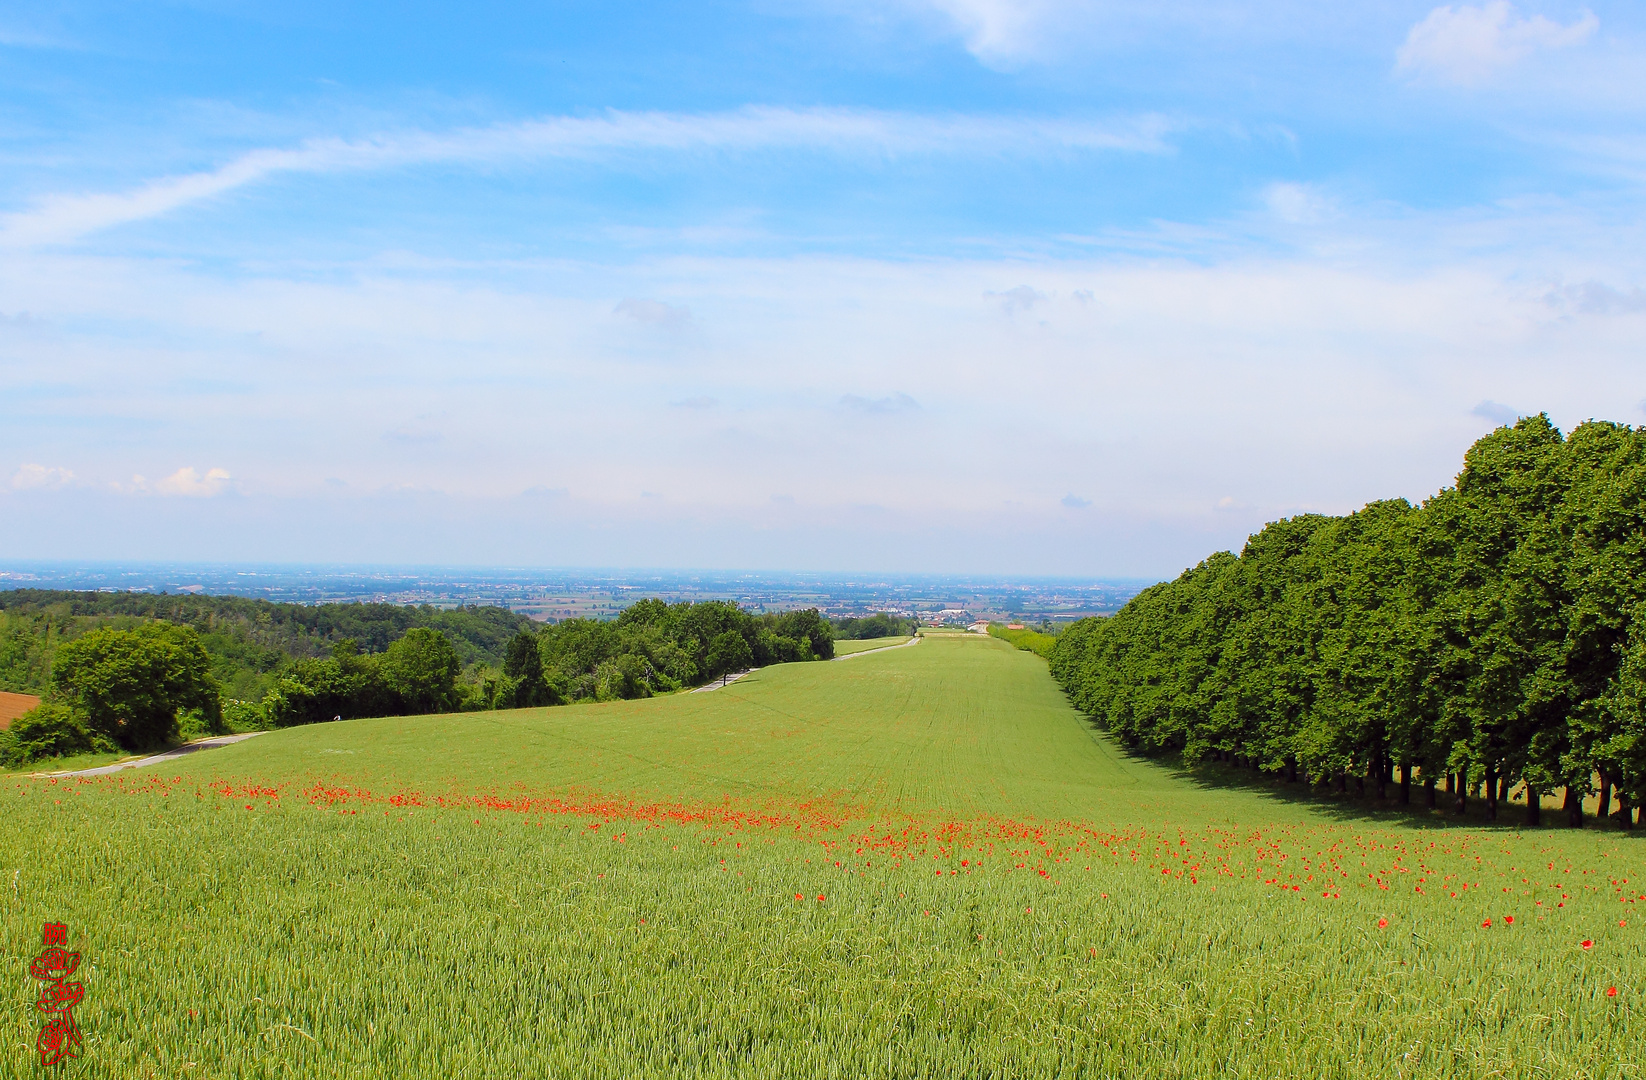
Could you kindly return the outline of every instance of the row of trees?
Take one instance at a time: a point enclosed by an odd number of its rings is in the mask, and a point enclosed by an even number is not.
[[[816,609],[755,615],[723,601],[670,603],[648,598],[629,605],[615,621],[572,619],[517,637],[510,643],[501,673],[488,687],[491,706],[503,708],[571,701],[639,698],[701,684],[750,667],[833,658],[833,630]]]
[[[101,628],[128,629],[157,619],[193,629],[211,657],[213,673],[228,698],[259,701],[295,660],[327,658],[338,644],[352,640],[365,655],[381,654],[416,627],[440,631],[452,645],[466,669],[499,663],[511,638],[534,625],[528,617],[496,606],[466,606],[447,610],[427,605],[346,602],[308,605],[229,596],[106,593],[19,589],[0,591],[0,690],[41,694],[49,687],[55,650],[63,643]]]
[[[285,726],[347,718],[528,707],[646,697],[695,685],[750,666],[833,657],[830,628],[815,610],[755,616],[725,602],[668,604],[651,598],[630,606],[614,621],[576,619],[540,629],[529,623],[505,643],[500,667],[480,666],[467,672],[453,644],[439,631],[416,626],[380,653],[365,653],[352,640],[339,643],[328,658],[297,660],[281,670],[260,707],[267,724]]]
[[[899,617],[886,612],[879,612],[865,617],[836,619],[833,623],[833,637],[838,640],[864,640],[897,636],[912,636],[919,627],[918,619]]]
[[[46,703],[0,735],[0,758],[11,764],[77,752],[149,749],[185,736],[221,733],[232,726],[285,726],[350,718],[550,705],[573,701],[636,698],[676,690],[757,665],[833,658],[833,631],[816,610],[754,616],[726,602],[671,604],[643,599],[613,622],[574,620],[540,630],[523,618],[513,636],[500,643],[501,667],[466,666],[458,644],[437,628],[414,625],[380,651],[367,651],[351,638],[334,643],[328,656],[285,658],[260,702],[223,701],[223,688],[213,670],[217,662],[194,627],[157,619],[127,627],[102,626],[54,643]]]
[[[1488,818],[1522,783],[1528,822],[1539,822],[1542,795],[1561,791],[1570,824],[1581,824],[1583,799],[1598,789],[1603,809],[1615,794],[1624,822],[1646,797],[1646,428],[1587,422],[1565,437],[1541,414],[1493,432],[1471,447],[1455,484],[1415,508],[1403,500],[1380,501],[1344,517],[1307,515],[1271,523],[1238,554],[1218,553],[1173,581],[1147,589],[1111,618],[1084,620],[1060,635],[1050,666],[1075,703],[1126,744],[1148,751],[1177,750],[1189,761],[1216,758],[1310,782],[1369,785],[1381,796],[1398,779],[1400,801],[1411,801],[1414,783],[1432,807],[1442,786],[1462,813],[1472,790],[1484,799]]]

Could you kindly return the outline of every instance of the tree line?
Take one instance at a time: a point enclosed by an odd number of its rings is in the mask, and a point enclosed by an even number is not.
[[[1646,429],[1590,420],[1565,436],[1541,414],[1485,435],[1469,449],[1455,483],[1415,507],[1402,499],[1377,502],[1347,516],[1304,515],[1268,524],[1236,554],[1219,552],[1177,578],[1145,590],[1111,618],[1082,620],[1059,636],[1050,667],[1078,707],[1127,745],[1146,752],[1177,751],[1189,762],[1214,759],[1282,775],[1289,781],[1357,788],[1410,803],[1415,785],[1430,808],[1444,795],[1459,814],[1477,797],[1492,820],[1511,795],[1524,798],[1527,823],[1540,823],[1542,795],[1561,795],[1568,824],[1581,825],[1584,799],[1598,792],[1602,814],[1617,800],[1619,821],[1628,826],[1646,795]]]
[[[833,658],[832,626],[814,609],[756,616],[726,602],[675,603],[642,599],[610,623],[578,618],[542,628],[520,616],[514,633],[501,642],[495,660],[465,664],[460,644],[440,628],[414,624],[378,652],[349,637],[332,643],[327,655],[282,655],[260,700],[226,699],[218,673],[222,660],[209,648],[222,628],[180,624],[161,619],[80,626],[75,636],[49,639],[51,662],[44,704],[0,734],[0,758],[11,764],[81,752],[148,749],[184,737],[349,718],[484,710],[637,698],[684,689],[752,666]],[[464,609],[483,622],[495,609]]]
[[[832,622],[834,638],[838,640],[865,640],[896,636],[905,637],[912,636],[920,624],[916,618],[903,618],[887,612],[878,612],[868,616],[836,619]]]
[[[500,709],[643,698],[701,684],[749,667],[833,658],[831,626],[815,609],[757,616],[724,601],[670,603],[649,598],[630,605],[615,620],[569,619],[553,625],[523,628],[506,645],[500,667],[478,669],[470,680],[449,690],[452,709]],[[265,703],[268,719],[276,727],[350,717],[443,711],[447,708],[407,708],[385,690],[386,667],[370,658],[341,652],[333,657],[296,663],[276,680]]]
[[[379,655],[414,628],[438,630],[453,646],[465,670],[500,663],[510,639],[535,624],[526,616],[495,606],[466,606],[444,610],[431,605],[343,602],[309,605],[227,596],[109,593],[21,589],[0,591],[0,689],[41,695],[50,686],[53,656],[60,645],[98,628],[129,629],[157,619],[194,630],[210,657],[212,673],[229,699],[261,701],[279,672],[300,660],[326,658],[341,642],[353,641],[362,655]]]

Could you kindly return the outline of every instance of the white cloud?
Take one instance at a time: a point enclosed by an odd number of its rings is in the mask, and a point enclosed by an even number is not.
[[[258,149],[212,171],[156,179],[124,193],[50,194],[26,210],[0,216],[0,246],[19,247],[63,242],[117,225],[156,217],[281,173],[320,173],[391,168],[433,163],[482,165],[646,152],[746,151],[801,148],[834,153],[874,152],[879,154],[1009,152],[1021,154],[1079,151],[1165,152],[1172,122],[1152,113],[1103,122],[1022,117],[951,115],[932,116],[861,109],[748,107],[728,112],[705,114],[612,112],[602,117],[558,117],[440,133],[412,131],[357,140],[314,139],[295,149]]]
[[[67,468],[49,467],[38,464],[23,464],[11,478],[11,488],[18,490],[47,490],[65,487],[74,480],[74,473]]]
[[[1509,0],[1492,0],[1481,6],[1437,7],[1412,28],[1396,55],[1397,70],[1411,77],[1468,86],[1481,84],[1538,51],[1576,46],[1591,37],[1599,25],[1596,15],[1587,11],[1571,25],[1562,25],[1540,15],[1521,17]]]
[[[623,315],[638,322],[669,328],[677,328],[683,326],[691,320],[691,313],[688,308],[674,306],[657,300],[634,298],[623,299],[615,308],[614,314]]]
[[[1289,224],[1315,224],[1330,219],[1336,212],[1335,202],[1313,185],[1287,182],[1279,182],[1269,185],[1264,192],[1264,200],[1270,211],[1276,218]]]
[[[1048,294],[1039,291],[1028,285],[1022,285],[1000,292],[991,292],[986,295],[999,297],[1005,310],[1009,313],[1015,310],[1032,310],[1036,304],[1050,298]]]
[[[996,65],[1013,63],[1039,50],[1048,16],[1058,11],[1061,6],[1044,0],[929,0],[930,6],[947,18],[963,37],[967,50],[987,64]]]
[[[212,468],[202,476],[194,467],[184,467],[155,483],[154,490],[161,494],[186,497],[211,497],[226,493],[232,481],[232,477],[225,469]],[[142,477],[134,477],[134,482],[141,484]]]
[[[1646,276],[1640,228],[1570,206],[1468,215],[1402,213],[1367,220],[1349,202],[1299,250],[1268,241],[1207,240],[1191,255],[937,259],[804,256],[431,265],[407,272],[374,264],[267,266],[258,275],[224,276],[178,262],[30,251],[0,261],[0,295],[63,326],[67,341],[8,342],[7,385],[39,386],[41,414],[69,408],[91,419],[75,452],[78,473],[129,477],[134,448],[159,440],[182,461],[234,461],[248,497],[206,500],[132,499],[108,513],[160,523],[207,521],[197,536],[248,558],[286,548],[290,558],[384,557],[545,565],[920,565],[934,520],[973,546],[940,548],[964,566],[1072,572],[1168,571],[1302,505],[1339,512],[1380,496],[1422,497],[1448,481],[1484,423],[1468,414],[1484,396],[1551,413],[1564,427],[1589,416],[1616,418],[1642,396],[1638,314],[1572,317],[1546,300],[1552,283],[1605,282],[1573,302],[1618,306]],[[676,361],[636,367],[635,332],[613,316],[613,297],[668,297],[713,333],[659,336],[643,352]],[[64,517],[31,543],[70,541],[108,557],[164,552],[179,528],[99,536]],[[1056,299],[1010,319],[987,293],[1023,283]],[[434,417],[443,441],[410,449],[382,433]],[[231,402],[190,388],[230,369],[249,383]],[[313,497],[353,524],[318,535],[299,500]],[[518,524],[477,538],[471,524],[496,512]],[[1230,228],[1289,233],[1263,212]],[[569,486],[560,500],[519,497],[535,484]],[[692,541],[694,522],[724,522],[726,533]],[[1004,447],[1034,447],[1032,477]],[[236,486],[195,475],[160,487]],[[137,318],[149,329],[140,340],[116,330]],[[1065,494],[1093,502],[1086,511],[1060,503]],[[326,476],[348,477],[346,491],[324,488]]]
[[[1545,297],[1546,302],[1557,310],[1588,315],[1622,315],[1646,312],[1646,287],[1619,288],[1603,282],[1588,280],[1551,289]]]

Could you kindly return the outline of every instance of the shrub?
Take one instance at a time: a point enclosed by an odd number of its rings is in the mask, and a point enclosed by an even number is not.
[[[0,761],[11,767],[45,758],[92,752],[113,752],[118,749],[112,741],[93,729],[84,717],[69,706],[59,703],[45,703],[16,719],[7,731],[0,733]]]
[[[178,734],[179,713],[197,711],[206,730],[221,730],[221,703],[218,685],[211,673],[211,660],[193,629],[161,621],[145,624],[129,630],[106,628],[95,630],[60,647],[53,662],[52,684],[55,698],[76,710],[92,730],[130,750],[163,744]]]

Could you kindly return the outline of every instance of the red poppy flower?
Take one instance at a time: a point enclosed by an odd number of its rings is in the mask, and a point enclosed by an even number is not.
[[[819,894],[817,898],[817,902],[825,902],[825,895]]]
[[[1514,921],[1514,916],[1504,916],[1504,923],[1507,925],[1512,925]]]
[[[1612,998],[1617,996],[1618,992],[1616,986],[1608,987],[1606,994],[1607,997]]]
[[[1385,929],[1389,924],[1387,918],[1379,918],[1377,925],[1379,929]]]
[[[1488,918],[1482,922],[1482,928],[1487,928],[1489,929],[1492,925],[1492,920]]]
[[[1589,939],[1585,939],[1580,944],[1585,951],[1591,949],[1593,945],[1593,941]]]

